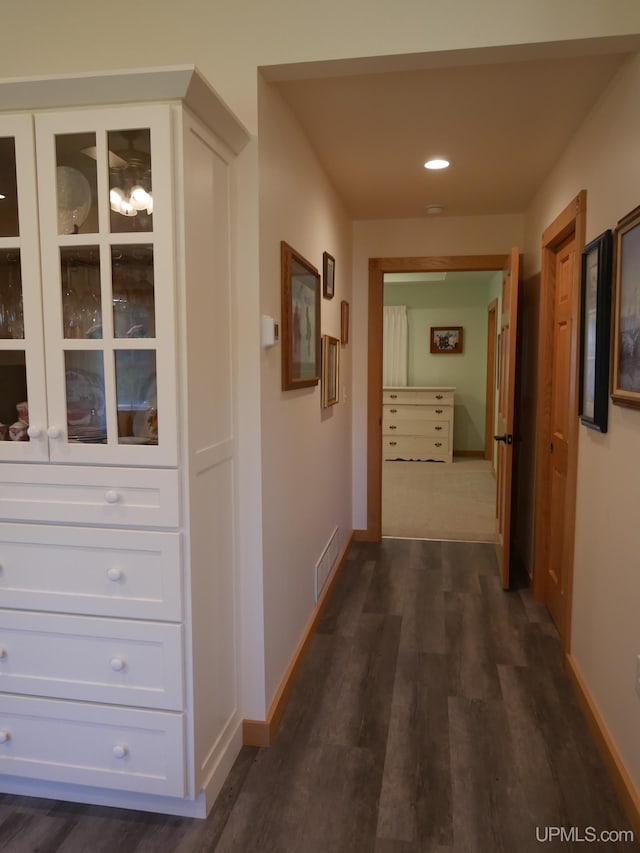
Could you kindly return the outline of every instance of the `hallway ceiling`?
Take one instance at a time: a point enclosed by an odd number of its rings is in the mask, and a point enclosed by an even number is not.
[[[600,40],[561,44],[532,48],[471,51],[262,68],[263,75],[276,87],[295,114],[353,219],[411,218],[425,216],[427,204],[443,205],[445,214],[454,216],[522,213],[602,92],[638,43],[633,40]],[[444,172],[427,172],[422,164],[431,156],[445,156],[452,164]]]

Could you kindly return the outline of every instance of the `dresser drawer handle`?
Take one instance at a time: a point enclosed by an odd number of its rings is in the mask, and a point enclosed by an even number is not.
[[[126,661],[119,657],[114,657],[110,662],[112,670],[117,672],[125,670],[126,665]]]
[[[122,759],[127,756],[129,751],[127,746],[124,744],[117,744],[112,747],[112,752],[113,756],[117,759]]]
[[[442,446],[442,442],[436,442],[435,445],[436,447],[440,447]]]
[[[389,444],[391,446],[396,446],[397,444],[397,442],[395,441],[390,441]]]
[[[388,411],[393,414],[397,413],[398,410],[396,408],[392,408]]]
[[[438,394],[437,396],[436,394],[436,399],[440,400],[443,399],[443,395],[442,394]]]
[[[435,410],[436,414],[442,414],[444,410],[440,408]]]
[[[4,647],[0,647],[0,660],[6,660],[8,657],[8,650]]]
[[[123,572],[120,568],[116,567],[112,567],[107,570],[107,575],[110,581],[117,582],[123,579]]]
[[[397,394],[391,394],[390,397],[392,399],[397,399]]]
[[[108,490],[105,494],[105,500],[107,503],[114,504],[119,502],[120,498],[120,494],[115,490]]]
[[[397,428],[397,425],[391,425],[390,424],[389,429],[394,430],[398,429]]]
[[[438,431],[440,431],[444,428],[440,425],[438,425],[434,428]]]
[[[0,730],[0,743],[6,743],[10,741],[11,737],[11,735],[9,731],[5,730]]]

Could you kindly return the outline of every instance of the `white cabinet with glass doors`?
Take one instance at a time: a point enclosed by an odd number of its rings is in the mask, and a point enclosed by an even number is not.
[[[0,207],[0,459],[8,461],[40,461],[171,466],[176,464],[176,397],[174,319],[174,268],[169,114],[166,108],[153,105],[44,113],[35,116],[17,115],[0,117],[1,198]]]
[[[202,817],[208,812],[242,743],[242,723],[238,689],[236,462],[232,255],[233,205],[241,203],[232,171],[250,136],[194,68],[186,67],[0,83],[0,270],[0,791]]]

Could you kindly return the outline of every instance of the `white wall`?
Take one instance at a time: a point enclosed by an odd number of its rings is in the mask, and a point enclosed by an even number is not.
[[[640,527],[637,516],[640,505],[640,412],[610,405],[608,434],[603,435],[581,427],[579,433],[578,483],[571,652],[636,788],[640,791],[640,700],[634,689],[637,657],[640,652]],[[640,56],[635,56],[623,67],[577,133],[574,140],[538,194],[527,215],[526,241],[528,265],[534,273],[539,267],[541,233],[579,190],[587,189],[587,242],[608,228],[614,228],[618,219],[640,203],[639,155],[640,147]]]
[[[522,246],[524,235],[524,218],[518,215],[477,217],[449,217],[408,220],[360,221],[354,223],[353,264],[353,315],[354,319],[353,384],[353,484],[354,506],[353,523],[354,529],[365,529],[367,525],[367,473],[366,469],[367,423],[367,403],[368,263],[370,257],[405,257],[453,255],[508,254],[513,246]]]
[[[292,391],[281,391],[281,345],[263,351],[261,358],[261,397],[262,451],[266,693],[268,707],[314,609],[314,567],[334,528],[338,525],[342,544],[351,531],[351,489],[348,475],[351,459],[351,344],[340,348],[340,403],[326,410],[320,408],[320,386]],[[332,186],[319,166],[310,145],[279,93],[263,81],[260,85],[259,123],[261,311],[281,319],[280,240],[285,240],[322,272],[323,250],[336,258],[335,296],[332,300],[321,299],[321,332],[340,338],[340,302],[351,299],[351,224]]]
[[[489,47],[571,39],[596,38],[638,32],[638,0],[565,0],[560,4],[551,0],[450,0],[445,4],[431,0],[323,0],[280,0],[276,3],[253,0],[204,2],[200,0],[111,0],[107,3],[79,3],[74,0],[24,0],[3,4],[0,77],[10,77],[195,63],[253,134],[257,127],[257,97],[256,68],[263,65]]]

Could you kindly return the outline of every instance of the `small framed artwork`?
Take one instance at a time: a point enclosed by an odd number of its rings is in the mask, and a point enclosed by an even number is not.
[[[341,336],[340,341],[342,345],[346,345],[349,340],[349,303],[343,299],[341,302]]]
[[[283,240],[281,244],[281,301],[282,323],[282,390],[292,390],[317,385],[320,380],[321,351],[320,346],[320,275],[317,269]]]
[[[327,299],[331,299],[334,297],[335,283],[335,260],[329,253],[325,252],[323,254],[323,296]]]
[[[588,243],[582,254],[581,271],[581,320],[579,414],[582,424],[603,433],[607,432],[610,359],[610,333],[613,236],[610,229]]]
[[[430,352],[433,354],[458,354],[463,352],[463,327],[450,327],[431,327],[430,334]]]
[[[613,378],[611,399],[615,404],[640,408],[640,207],[637,207],[618,222],[615,233],[615,292]]]
[[[327,335],[322,335],[322,407],[324,408],[337,404],[339,399],[339,346],[340,342],[337,338]]]

